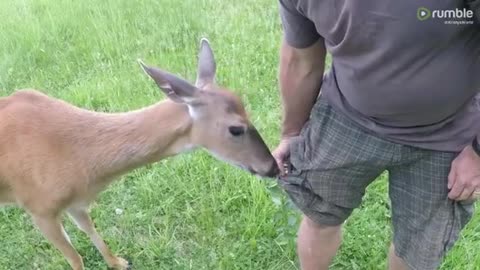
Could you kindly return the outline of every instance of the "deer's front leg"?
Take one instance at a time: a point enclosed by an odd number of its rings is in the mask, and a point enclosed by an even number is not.
[[[33,220],[39,229],[48,240],[65,256],[71,266],[75,270],[83,270],[84,268],[83,262],[81,257],[72,245],[68,236],[65,231],[60,219],[58,215],[52,216],[39,216],[33,215]]]
[[[110,250],[102,238],[98,233],[95,228],[94,224],[89,216],[88,211],[84,208],[72,208],[68,210],[69,214],[79,228],[80,229],[87,234],[93,243],[99,251],[107,263],[109,267],[121,270],[125,270],[130,268],[129,262],[123,258],[115,256]]]

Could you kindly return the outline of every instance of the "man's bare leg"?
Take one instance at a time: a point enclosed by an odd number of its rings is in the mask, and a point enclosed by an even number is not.
[[[389,270],[409,270],[408,266],[404,263],[404,261],[395,254],[395,249],[393,244],[391,244],[389,252]]]
[[[297,244],[297,248],[299,256],[301,268],[303,270],[328,270],[329,267],[341,243],[341,226],[329,226],[319,225],[307,217],[304,216],[300,226]]]

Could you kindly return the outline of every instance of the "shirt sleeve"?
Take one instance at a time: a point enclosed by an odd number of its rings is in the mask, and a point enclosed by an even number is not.
[[[470,10],[472,10],[476,19],[479,24],[480,22],[480,0],[466,0],[466,3]]]
[[[284,33],[284,37],[287,43],[291,46],[297,48],[306,48],[314,44],[317,40],[321,38],[316,29],[314,23],[305,16],[299,11],[298,7],[293,4],[291,0],[279,0],[279,11],[283,29]]]

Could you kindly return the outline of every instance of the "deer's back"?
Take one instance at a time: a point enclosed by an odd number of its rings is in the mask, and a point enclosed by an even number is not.
[[[11,146],[15,146],[15,152],[21,149],[25,149],[29,146],[30,152],[40,147],[47,147],[59,146],[62,142],[58,140],[58,135],[72,129],[72,126],[82,117],[81,110],[74,106],[60,100],[48,96],[34,90],[20,90],[10,96],[0,99],[0,156],[4,157],[7,154],[14,154]]]

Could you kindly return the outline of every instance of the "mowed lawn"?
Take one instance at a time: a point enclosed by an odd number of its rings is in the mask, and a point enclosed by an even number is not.
[[[243,99],[254,123],[272,150],[278,142],[281,114],[277,78],[278,52],[281,30],[276,1],[260,0],[227,1],[217,0],[147,0],[139,1],[117,0],[86,0],[82,1],[50,0],[1,0],[0,5],[0,93],[5,96],[20,88],[34,88],[82,107],[100,111],[117,112],[136,109],[166,98],[141,70],[136,61],[140,57],[147,63],[159,66],[191,80],[195,78],[198,43],[201,37],[207,37],[213,47],[217,61],[219,83],[235,90]],[[294,246],[299,214],[273,180],[259,179],[214,159],[204,151],[196,151],[130,172],[103,193],[92,207],[92,215],[100,232],[115,252],[133,261],[134,269],[245,269],[266,270],[299,269]],[[343,244],[331,269],[386,269],[386,252],[391,234],[387,179],[388,175],[384,174],[369,188],[362,205],[346,223]],[[0,269],[68,269],[68,265],[60,253],[47,242],[33,226],[29,217],[20,209],[9,207],[0,209]],[[462,235],[461,239],[446,259],[441,269],[480,269],[480,218],[477,214]],[[90,241],[66,218],[66,228],[75,246],[82,255],[87,269],[106,269],[106,265]]]

